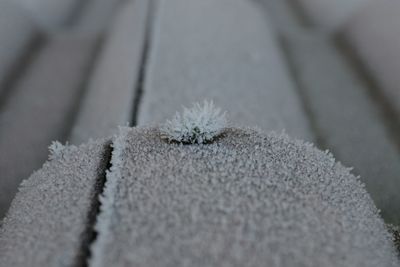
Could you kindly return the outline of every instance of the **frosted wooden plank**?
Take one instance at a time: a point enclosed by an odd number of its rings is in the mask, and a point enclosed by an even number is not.
[[[92,267],[109,266],[308,266],[393,266],[399,263],[391,238],[371,199],[358,179],[326,153],[300,141],[294,141],[284,135],[266,134],[250,130],[227,129],[222,137],[208,145],[185,145],[169,143],[161,140],[158,129],[138,128],[124,131],[115,138],[111,172],[109,172],[96,228],[99,235],[92,248],[93,256],[90,262]]]
[[[104,177],[110,155],[109,140],[99,140],[79,147],[63,147],[53,150],[50,161],[44,164],[42,168],[31,175],[31,177],[23,182],[0,229],[0,250],[1,266],[12,266],[16,267],[30,266],[34,267],[51,266],[80,266],[85,263],[85,258],[82,243],[87,241],[87,235],[90,229],[89,220],[90,214],[96,209],[95,205],[99,191],[101,191]]]

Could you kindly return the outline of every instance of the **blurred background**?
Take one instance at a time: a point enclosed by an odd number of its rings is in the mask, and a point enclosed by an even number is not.
[[[0,0],[0,219],[4,215],[17,191],[18,185],[45,162],[48,156],[48,146],[55,140],[77,145],[92,138],[108,136],[120,125],[138,125],[137,118],[143,94],[149,89],[156,93],[153,85],[146,82],[146,63],[159,43],[155,41],[162,32],[155,30],[161,28],[158,10],[159,0]],[[321,149],[328,150],[345,165],[354,168],[352,172],[361,178],[387,223],[400,224],[400,0],[234,0],[251,2],[256,12],[265,18],[265,30],[257,28],[257,34],[261,35],[271,32],[278,50],[267,47],[261,53],[266,55],[279,53],[283,72],[287,75],[294,90],[293,94],[300,104],[301,112],[305,114],[306,122],[287,127],[289,135],[312,142]],[[233,25],[223,34],[241,36],[241,31],[250,29]],[[169,41],[178,48],[184,36],[177,35]],[[296,127],[309,129],[307,137],[296,134]],[[232,98],[228,101],[240,107],[242,98]],[[196,69],[214,67],[201,61]],[[178,18],[186,11],[183,7],[174,14]],[[172,68],[178,57],[167,58]],[[213,49],[213,47],[201,47],[202,40],[199,34],[199,49]],[[215,12],[225,13],[218,3]],[[271,86],[265,83],[265,91],[271,90]],[[205,24],[213,22],[207,22],[207,14],[203,14]],[[258,39],[246,39],[249,44]],[[247,62],[236,62],[239,67]],[[162,81],[163,76],[152,77]],[[229,1],[215,0],[224,2],[229,7]],[[240,17],[244,21],[250,18]]]

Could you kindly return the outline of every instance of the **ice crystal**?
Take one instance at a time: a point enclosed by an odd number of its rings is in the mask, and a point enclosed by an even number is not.
[[[66,146],[61,143],[58,141],[53,141],[49,147],[49,160],[53,160],[59,158]]]
[[[183,107],[183,112],[181,113],[177,112],[171,120],[167,120],[161,127],[161,135],[163,139],[167,139],[169,141],[174,141],[182,143],[189,143],[193,144],[196,143],[200,144],[210,142],[216,137],[222,133],[227,124],[226,113],[221,111],[221,109],[214,106],[213,102],[204,100],[203,104],[197,103],[193,104],[191,108]]]

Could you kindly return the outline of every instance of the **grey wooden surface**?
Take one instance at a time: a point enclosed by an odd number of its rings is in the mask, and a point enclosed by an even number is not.
[[[148,1],[139,0],[128,2],[121,6],[118,11],[108,39],[104,44],[101,54],[91,76],[87,91],[83,97],[81,108],[69,139],[73,144],[79,144],[86,141],[91,138],[98,138],[110,135],[116,131],[118,126],[132,122],[134,99],[137,94],[135,87],[138,80],[143,51],[146,26],[146,22],[148,11]]]
[[[400,185],[400,156],[398,150],[398,139],[393,136],[382,109],[387,108],[378,105],[369,92],[371,85],[359,72],[354,66],[348,56],[335,41],[335,35],[320,29],[327,26],[323,24],[310,27],[300,23],[300,19],[294,12],[290,12],[290,1],[271,0],[269,1],[258,1],[270,15],[275,22],[277,32],[287,56],[287,60],[291,68],[293,77],[307,109],[316,137],[316,141],[321,148],[328,149],[341,161],[349,166],[354,167],[353,173],[361,176],[361,180],[366,183],[367,188],[379,207],[384,207],[381,214],[389,221],[398,223],[400,211],[400,198],[396,192]],[[342,8],[359,3],[349,1]],[[321,1],[320,5],[329,7],[329,3]]]
[[[316,37],[309,40],[292,43],[289,48],[296,74],[305,97],[314,116],[314,121],[321,137],[321,145],[331,150],[334,155],[350,166],[354,167],[353,173],[360,175],[362,180],[366,183],[367,188],[379,207],[384,207],[382,215],[390,221],[397,221],[400,213],[400,196],[397,192],[400,187],[400,159],[396,144],[390,137],[380,116],[379,111],[365,93],[366,89],[364,84],[353,74],[352,69],[347,66],[344,58],[328,40]]]
[[[28,53],[29,47],[34,43],[38,30],[38,28],[35,22],[29,15],[27,12],[13,3],[5,1],[1,1],[0,4],[0,34],[1,38],[0,47],[0,97],[4,94],[7,88],[7,81],[12,76],[13,68],[17,68],[18,62],[24,54]]]
[[[106,191],[98,212],[97,196],[104,190],[97,183],[110,161],[94,157],[92,164],[83,148],[75,148],[86,155],[77,169],[89,167],[93,170],[90,179],[84,180],[86,191],[62,189],[64,185],[48,167],[53,161],[40,168],[48,156],[47,148],[53,140],[78,144],[86,142],[91,138],[105,137],[118,132],[117,125],[154,125],[170,117],[184,105],[188,106],[194,101],[211,100],[228,112],[233,126],[259,127],[265,131],[286,131],[292,139],[300,139],[314,143],[321,149],[328,149],[343,165],[354,168],[346,177],[351,180],[358,175],[387,223],[400,224],[400,204],[398,191],[400,180],[400,131],[398,73],[398,53],[399,5],[389,0],[374,3],[364,0],[330,2],[325,0],[153,0],[89,1],[79,4],[66,0],[45,5],[45,1],[5,1],[1,5],[0,31],[0,216],[5,216],[0,232],[0,256],[5,254],[8,261],[0,262],[0,266],[26,266],[27,259],[35,259],[35,250],[45,250],[32,265],[41,266],[46,262],[71,266],[84,264],[96,254],[90,265],[103,266],[117,254],[107,238],[119,238],[126,248],[139,251],[134,255],[124,254],[119,264],[138,261],[160,264],[160,259],[149,260],[146,250],[150,239],[133,244],[123,235],[133,235],[128,222],[134,214],[141,214],[121,192],[112,192],[120,182],[113,173],[111,188]],[[328,232],[340,238],[332,243],[335,257],[343,259],[341,247],[353,252],[346,265],[363,266],[375,263],[390,267],[392,252],[388,234],[369,197],[361,187],[354,191],[347,191],[340,185],[330,185],[330,179],[345,179],[334,171],[320,182],[316,195],[331,192],[334,198],[343,188],[346,198],[360,200],[346,212],[361,212],[353,219],[362,223],[353,227],[343,225]],[[45,218],[46,210],[36,203],[50,200],[55,194],[62,194],[63,206],[56,199],[53,207],[58,209],[49,225]],[[181,253],[162,246],[172,236],[164,235],[157,252],[171,254],[171,265]],[[69,227],[53,228],[63,218],[56,214],[68,214],[76,224],[72,234]],[[322,253],[312,261],[300,262],[306,266],[336,263]],[[59,242],[68,249],[64,256],[47,249],[53,242]],[[119,233],[106,228],[121,223],[127,223],[127,233]],[[157,155],[152,149],[143,145],[143,151],[133,148],[142,157]],[[194,244],[189,237],[189,248],[199,248],[199,255],[217,254]],[[113,202],[114,196],[130,208],[123,214]],[[178,210],[187,207],[173,204],[164,213],[171,216]],[[97,217],[99,237],[84,237],[88,233],[92,233]],[[267,255],[265,259],[280,267],[286,264]],[[356,234],[360,229],[376,231],[374,235]],[[325,242],[326,235],[313,236],[315,242]],[[243,266],[245,255],[231,266]],[[18,249],[28,251],[19,257],[13,257]],[[347,222],[348,216],[341,214],[339,224]],[[190,257],[186,260],[194,265],[202,262]],[[210,262],[220,267],[219,259],[210,257]],[[34,174],[18,189],[18,185],[35,170]],[[46,237],[41,230],[50,226],[50,234]],[[344,232],[356,238],[352,241],[344,238]],[[223,249],[227,241],[221,240],[222,246],[216,245],[216,250]],[[16,193],[16,197],[7,216],[6,212]],[[30,210],[25,218],[21,215],[28,206]],[[366,229],[362,224],[374,217]],[[60,160],[62,169],[69,161]],[[354,242],[361,242],[363,248],[357,248]],[[364,249],[375,252],[367,256]],[[171,182],[178,176],[170,174]],[[11,240],[21,230],[18,239]],[[69,177],[70,171],[59,179]],[[68,208],[77,211],[70,215]],[[148,173],[157,172],[148,167]],[[44,182],[42,188],[36,179]],[[52,208],[51,201],[44,206]],[[114,151],[113,158],[121,155]],[[77,203],[87,203],[80,208]]]
[[[400,22],[398,19],[398,11],[400,8],[400,3],[396,1],[385,0],[378,3],[373,1],[359,9],[357,13],[347,22],[347,27],[343,30],[345,37],[358,55],[361,61],[365,66],[374,78],[382,92],[387,98],[395,110],[399,118],[400,115],[400,92],[399,88],[400,78],[399,74],[400,64],[400,56],[396,52],[400,46]]]
[[[61,1],[45,0],[16,0],[12,1],[15,2],[28,12],[30,13],[33,18],[37,21],[40,26],[50,31],[55,30],[61,28],[72,21],[74,17],[74,14],[78,9],[82,3],[87,2],[92,0],[83,1],[75,0],[65,0]]]
[[[1,131],[0,136],[0,166],[2,179],[0,181],[0,208],[2,215],[7,209],[8,205],[16,192],[20,182],[31,174],[33,170],[38,169],[47,158],[47,147],[53,140],[66,137],[69,133],[69,128],[74,120],[74,114],[80,100],[83,84],[91,64],[96,39],[90,36],[79,37],[67,35],[53,36],[33,59],[32,66],[17,83],[7,102],[2,107],[0,118]]]
[[[139,129],[122,129],[114,141],[112,168],[108,174],[101,211],[96,225],[98,236],[92,247],[91,266],[306,266],[393,266],[399,264],[393,251],[393,246],[370,198],[357,178],[350,174],[348,169],[336,163],[330,155],[300,141],[295,141],[284,135],[267,135],[251,130],[227,129],[223,137],[211,144],[203,145],[190,145],[170,144],[161,140],[157,129]]]
[[[152,35],[152,47],[149,57],[144,90],[139,116],[138,124],[160,123],[173,114],[178,107],[207,98],[212,99],[220,106],[229,113],[230,121],[235,125],[256,125],[268,131],[281,131],[285,129],[290,135],[313,142],[313,137],[305,114],[283,58],[282,52],[272,31],[271,23],[257,7],[241,0],[222,0],[215,3],[211,0],[195,1],[174,0],[172,1],[161,1],[158,7],[157,18]],[[208,19],[203,18],[206,13]]]
[[[82,266],[87,258],[85,248],[81,245],[91,241],[92,236],[90,225],[93,221],[92,216],[97,204],[95,200],[104,182],[104,177],[110,156],[110,140],[99,140],[79,147],[71,146],[57,149],[53,152],[51,161],[45,163],[43,167],[21,185],[18,196],[11,206],[9,214],[3,221],[0,231],[0,266]]]
[[[288,0],[293,2],[296,1],[301,5],[301,7],[307,14],[311,23],[322,31],[331,32],[336,30],[345,24],[348,19],[352,17],[354,13],[364,5],[373,1],[369,0],[338,0],[334,1],[328,0]],[[285,2],[286,0],[282,1]]]

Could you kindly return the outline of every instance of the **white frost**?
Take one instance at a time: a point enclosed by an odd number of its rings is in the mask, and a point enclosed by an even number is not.
[[[49,160],[53,160],[59,158],[66,146],[61,143],[58,141],[53,141],[49,147]]]
[[[198,103],[193,104],[191,108],[183,107],[183,111],[181,115],[178,111],[172,120],[167,120],[160,128],[162,138],[171,141],[175,141],[183,143],[196,143],[200,144],[212,141],[216,137],[222,133],[227,124],[226,113],[221,111],[221,109],[214,106],[213,102],[205,100],[202,105]]]

